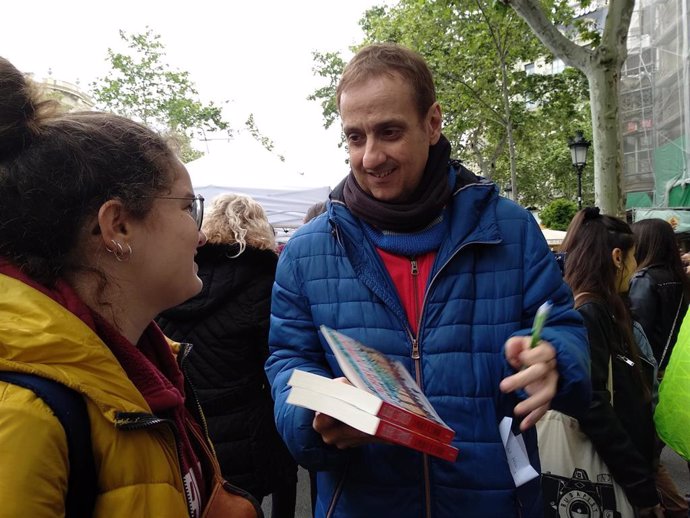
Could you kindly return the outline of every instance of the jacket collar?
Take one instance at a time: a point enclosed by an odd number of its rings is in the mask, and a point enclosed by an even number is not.
[[[451,203],[449,233],[442,243],[437,255],[431,277],[432,279],[462,247],[473,243],[493,244],[502,242],[496,219],[496,205],[498,201],[498,192],[495,184],[473,174],[457,162],[452,162],[451,167],[455,167],[457,178]],[[332,233],[347,255],[351,265],[360,280],[366,285],[389,307],[395,312],[402,322],[406,322],[405,313],[394,291],[389,288],[389,276],[382,261],[373,246],[361,246],[367,239],[363,231],[360,220],[350,213],[342,198],[342,183],[332,192],[328,212],[329,222],[332,228]]]
[[[7,275],[0,274],[0,293],[4,293],[0,300],[0,369],[34,373],[59,382],[83,394],[94,402],[108,419],[114,422],[116,412],[151,412],[146,401],[125,374],[110,350],[94,331],[79,318],[48,296],[22,282]]]
[[[496,204],[498,200],[498,189],[494,183],[471,172],[458,161],[453,160],[450,165],[456,170],[456,182],[451,203],[450,217],[451,217],[450,233],[443,243],[438,253],[442,260],[446,254],[452,254],[459,247],[473,242],[490,243],[497,243],[502,240],[496,220]],[[344,179],[330,194],[331,203],[328,209],[329,220],[335,232],[343,231],[350,237],[357,236],[354,242],[360,242],[365,238],[361,234],[360,221],[347,210],[342,194],[344,183]]]

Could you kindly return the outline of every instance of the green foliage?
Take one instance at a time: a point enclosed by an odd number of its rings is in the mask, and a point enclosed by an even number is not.
[[[308,96],[307,100],[318,101],[321,103],[324,120],[324,127],[327,129],[338,119],[335,93],[339,79],[345,66],[345,63],[338,53],[330,52],[323,53],[319,52],[313,52],[313,58],[316,63],[312,69],[315,74],[328,80],[328,84],[318,89],[312,94]]]
[[[539,214],[541,222],[545,227],[555,230],[565,231],[578,210],[577,203],[564,199],[555,199],[547,205]]]
[[[589,117],[586,80],[580,72],[570,69],[559,75],[525,75],[524,65],[544,57],[545,50],[516,12],[497,0],[400,0],[396,5],[374,7],[366,12],[360,23],[365,35],[364,41],[353,49],[375,42],[396,42],[414,49],[424,56],[434,76],[443,116],[443,132],[453,145],[454,154],[470,167],[504,186],[510,179],[507,132],[510,123],[516,145],[518,190],[521,204],[542,206],[555,197],[571,195],[574,188],[567,139],[577,129],[588,127]],[[331,126],[338,118],[335,102],[335,88],[346,63],[338,53],[314,53],[316,74],[327,80],[327,84],[308,98],[321,102],[326,127]],[[565,3],[555,11],[565,19],[573,18]],[[504,85],[508,93],[509,107],[507,112],[503,94]],[[525,101],[531,101],[537,108],[527,108]]]
[[[230,134],[229,125],[223,118],[221,108],[212,103],[204,104],[200,101],[196,88],[188,72],[171,69],[164,61],[165,49],[160,36],[147,27],[143,34],[129,34],[120,30],[120,36],[130,50],[130,54],[117,53],[108,48],[108,59],[113,69],[108,76],[96,80],[91,86],[91,94],[100,107],[141,122],[165,134],[173,136],[181,142],[181,148],[189,150],[189,157],[195,154],[190,145],[191,139],[208,131],[225,131]]]
[[[273,152],[275,147],[273,140],[267,137],[260,132],[255,122],[253,113],[251,113],[248,118],[245,124],[253,138],[257,140],[264,148],[270,152]],[[285,156],[278,154],[278,158],[283,162],[285,161]]]

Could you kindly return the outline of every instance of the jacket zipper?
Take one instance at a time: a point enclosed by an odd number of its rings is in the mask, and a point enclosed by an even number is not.
[[[413,281],[414,301],[414,306],[417,319],[417,335],[415,336],[407,326],[412,345],[411,357],[415,366],[415,379],[421,391],[424,392],[423,383],[421,377],[421,347],[418,339],[421,334],[423,320],[424,310],[426,306],[427,298],[433,284],[440,274],[455,256],[468,245],[485,244],[494,244],[500,241],[476,241],[463,244],[455,250],[438,270],[428,283],[428,287],[424,294],[421,306],[420,308],[417,297],[418,289],[418,264],[415,257],[411,257],[411,273]],[[425,501],[425,514],[427,518],[431,518],[430,462],[428,454],[422,454],[423,466]]]
[[[327,510],[325,518],[331,518],[334,514],[337,502],[342,491],[349,468],[349,464],[348,464],[341,477],[336,487]]]
[[[204,435],[210,448],[214,455],[216,454],[210,436],[208,429],[208,425],[202,408],[198,398],[196,388],[192,382],[191,377],[187,375],[186,368],[184,364],[192,348],[192,344],[186,343],[182,343],[181,346],[182,350],[182,354],[179,362],[180,368],[183,372],[184,378],[190,389],[194,404],[198,414]],[[187,401],[191,395],[187,395]]]
[[[117,428],[124,430],[141,430],[160,425],[167,425],[172,432],[176,450],[178,463],[178,469],[182,482],[188,514],[191,518],[194,511],[192,505],[191,491],[186,482],[181,470],[182,462],[182,450],[181,441],[175,423],[169,419],[160,418],[152,414],[133,414],[119,413],[116,417],[115,424]]]
[[[418,295],[419,271],[416,257],[410,258],[411,266],[411,272],[413,288],[412,287],[413,297],[414,316],[418,323],[417,332],[417,336],[414,337],[412,341],[412,358],[415,364],[415,371],[419,374],[420,364],[419,366],[420,354],[418,343],[419,329],[419,325],[421,322],[421,315]],[[417,378],[418,385],[422,381]]]
[[[421,309],[419,303],[419,270],[417,260],[414,256],[410,258],[411,265],[412,287],[414,317],[417,322],[417,335],[412,337],[412,357],[415,367],[415,376],[418,386],[422,389],[420,352],[419,341],[419,336],[421,321]],[[423,454],[422,458],[423,464],[425,504],[425,517],[431,518],[430,464],[429,455]]]

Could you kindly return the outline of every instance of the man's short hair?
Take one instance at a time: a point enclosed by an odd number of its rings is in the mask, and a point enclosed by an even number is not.
[[[436,93],[432,75],[423,57],[417,53],[405,47],[390,43],[368,45],[358,52],[345,67],[336,91],[336,103],[339,111],[342,92],[351,86],[358,84],[375,77],[398,74],[413,87],[417,110],[421,118],[426,116],[428,109],[436,100]]]

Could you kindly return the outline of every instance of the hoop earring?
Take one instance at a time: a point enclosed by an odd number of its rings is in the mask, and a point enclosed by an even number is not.
[[[110,253],[114,254],[115,257],[118,262],[125,262],[129,260],[133,252],[132,247],[128,244],[124,245],[128,248],[126,251],[122,244],[112,239],[111,241],[115,247],[112,249],[106,246],[106,250]]]

